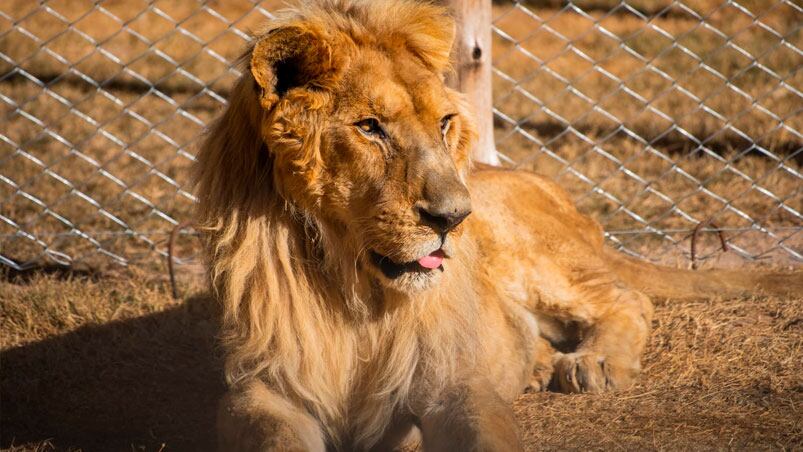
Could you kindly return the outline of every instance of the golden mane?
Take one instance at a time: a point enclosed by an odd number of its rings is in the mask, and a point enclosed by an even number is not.
[[[204,236],[211,283],[223,307],[221,342],[226,352],[225,375],[231,386],[252,378],[265,379],[327,422],[329,439],[337,442],[352,404],[361,404],[357,420],[352,413],[349,422],[360,426],[351,440],[370,445],[381,435],[395,406],[371,395],[390,395],[399,404],[405,400],[422,355],[434,355],[432,361],[447,364],[436,373],[445,385],[455,371],[455,343],[469,350],[478,346],[466,335],[465,341],[444,340],[466,334],[475,323],[472,312],[455,308],[449,300],[429,304],[425,313],[421,303],[395,302],[407,306],[396,310],[392,319],[384,313],[394,301],[385,299],[381,307],[371,301],[373,287],[358,278],[354,249],[335,236],[306,209],[288,200],[287,189],[313,196],[320,131],[315,129],[316,117],[329,100],[325,91],[308,94],[302,99],[268,98],[268,107],[296,102],[310,108],[304,113],[309,130],[280,131],[290,137],[274,149],[267,149],[259,129],[266,117],[274,128],[286,126],[279,114],[282,106],[269,111],[247,64],[252,61],[253,45],[241,59],[242,76],[229,96],[229,104],[222,116],[213,124],[199,152],[195,170],[198,197],[197,226]],[[387,46],[404,42],[411,52],[439,72],[447,68],[453,25],[442,8],[410,2],[369,2],[329,1],[316,4],[307,3],[282,13],[262,36],[280,27],[303,23],[321,33],[338,34],[357,43],[388,35]],[[358,363],[370,362],[371,388],[354,389],[353,371]],[[310,185],[303,187],[287,184],[277,166],[307,174]],[[442,290],[444,294],[472,289],[467,275]],[[348,393],[365,393],[364,401],[348,400]],[[459,145],[470,146],[468,134]],[[450,322],[435,321],[450,317]]]

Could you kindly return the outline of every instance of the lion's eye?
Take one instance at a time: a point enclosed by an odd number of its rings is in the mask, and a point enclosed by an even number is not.
[[[376,118],[367,118],[356,122],[358,123],[353,124],[358,127],[362,133],[369,136],[373,136],[385,139],[386,135],[383,129]]]
[[[448,114],[441,119],[441,131],[442,137],[445,142],[446,138],[446,137],[450,129],[453,117],[456,115],[454,114]]]

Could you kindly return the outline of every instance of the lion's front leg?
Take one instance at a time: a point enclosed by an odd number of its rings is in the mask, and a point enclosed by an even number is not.
[[[500,397],[486,380],[475,379],[471,382],[454,386],[446,389],[435,400],[431,401],[420,419],[423,448],[426,452],[437,451],[520,451],[522,448],[512,408]]]
[[[606,307],[606,313],[583,333],[583,339],[574,353],[556,353],[554,361],[554,378],[562,392],[602,392],[608,390],[626,389],[631,386],[641,370],[640,360],[649,335],[653,310],[651,302],[645,295],[635,291],[623,291]]]
[[[223,451],[326,451],[323,437],[318,423],[308,414],[280,395],[272,391],[259,381],[251,381],[231,389],[222,399],[219,406],[217,423],[218,435],[218,450]]]
[[[554,373],[554,357],[556,352],[547,339],[537,337],[534,345],[533,362],[534,360],[533,368],[529,383],[524,392],[538,392],[547,390]]]

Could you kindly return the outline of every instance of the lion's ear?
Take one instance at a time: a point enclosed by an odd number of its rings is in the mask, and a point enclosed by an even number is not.
[[[258,39],[251,53],[250,70],[255,80],[262,90],[260,101],[262,107],[268,111],[289,89],[311,85],[324,85],[334,72],[333,51],[320,32],[304,25],[287,25],[270,31]]]

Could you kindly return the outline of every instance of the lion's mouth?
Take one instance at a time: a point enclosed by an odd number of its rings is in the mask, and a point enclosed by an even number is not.
[[[436,269],[443,271],[442,262],[445,256],[443,250],[439,249],[415,261],[404,263],[399,263],[395,262],[387,256],[383,256],[371,250],[371,260],[388,279],[395,279],[406,273],[416,272],[421,273],[430,272]]]

